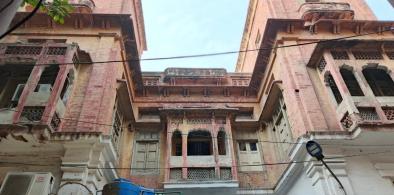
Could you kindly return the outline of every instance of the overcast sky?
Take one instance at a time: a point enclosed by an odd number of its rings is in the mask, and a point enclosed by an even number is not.
[[[249,0],[146,0],[142,0],[148,49],[141,58],[148,58],[196,54],[239,50],[248,4]],[[147,61],[143,61],[141,65],[143,71],[162,71],[168,67],[190,67],[213,68],[225,68],[230,72],[234,71],[237,58],[237,54],[230,54],[218,56],[201,58],[193,58],[173,60]],[[394,10],[386,0],[366,0],[380,20],[394,20]]]

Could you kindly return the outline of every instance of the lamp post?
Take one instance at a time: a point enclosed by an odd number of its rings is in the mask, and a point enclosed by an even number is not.
[[[311,140],[306,143],[306,149],[307,151],[311,156],[316,158],[317,160],[322,162],[322,163],[328,170],[338,183],[340,187],[343,191],[345,195],[347,194],[342,184],[335,174],[333,172],[325,162],[323,159],[324,159],[323,151],[321,147],[317,142]]]

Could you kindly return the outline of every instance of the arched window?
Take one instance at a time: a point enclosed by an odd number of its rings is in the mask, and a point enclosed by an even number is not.
[[[343,68],[341,68],[340,71],[342,77],[349,91],[352,96],[364,96],[364,95],[354,75],[350,70]]]
[[[394,83],[390,76],[385,70],[374,68],[367,68],[362,71],[364,76],[372,90],[376,97],[377,96],[394,96]]]
[[[172,136],[172,156],[182,156],[182,136],[180,132],[179,131],[175,131]]]
[[[223,130],[219,131],[217,136],[218,150],[219,155],[226,155],[226,134]]]
[[[193,131],[188,134],[187,153],[189,156],[202,155],[212,155],[212,143],[211,134],[207,131],[203,131],[199,130],[197,131]]]
[[[326,77],[326,81],[328,84],[332,92],[337,103],[339,104],[341,103],[343,99],[337,86],[331,74],[328,74]]]

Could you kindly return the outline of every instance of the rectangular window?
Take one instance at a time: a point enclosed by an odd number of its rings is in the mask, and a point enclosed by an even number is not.
[[[257,143],[259,142],[256,140],[243,140],[238,142],[239,149],[238,152],[240,166],[239,170],[242,171],[262,171],[263,169],[261,157]]]
[[[246,143],[244,142],[239,142],[239,150],[242,151],[246,151]]]
[[[132,175],[138,175],[155,174],[159,173],[158,169],[159,151],[158,145],[159,147],[158,132],[138,132],[138,134],[134,149],[134,152],[132,168]]]
[[[277,107],[273,114],[272,120],[270,124],[271,124],[272,130],[274,133],[274,139],[279,143],[276,143],[276,153],[278,157],[278,160],[283,161],[287,160],[290,149],[292,145],[287,143],[292,142],[292,139],[293,141],[290,125],[287,117],[286,108],[283,98],[280,98],[277,104]]]
[[[250,144],[250,150],[253,151],[257,151],[257,143],[256,142],[252,142],[248,144]]]
[[[111,141],[112,141],[114,148],[117,153],[119,153],[119,148],[120,148],[122,132],[123,132],[122,126],[123,118],[118,109],[118,104],[116,99],[113,112],[112,123]]]

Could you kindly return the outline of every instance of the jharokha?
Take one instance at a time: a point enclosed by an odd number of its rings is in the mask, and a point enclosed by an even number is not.
[[[314,140],[322,145],[327,163],[342,183],[348,195],[394,194],[394,38],[392,21],[378,21],[364,0],[250,0],[240,50],[256,50],[239,54],[235,72],[228,72],[224,69],[188,68],[168,68],[161,72],[142,72],[138,59],[147,48],[141,0],[69,0],[74,9],[63,25],[54,23],[45,13],[38,13],[17,30],[0,42],[0,182],[13,174],[18,191],[10,194],[24,194],[30,183],[21,178],[44,172],[51,174],[52,194],[79,195],[100,192],[104,185],[117,178],[126,178],[136,184],[162,192],[178,192],[182,194],[206,194],[339,195],[344,193],[325,167],[306,153],[305,142]],[[27,7],[17,13],[14,23],[26,16],[31,9]]]

